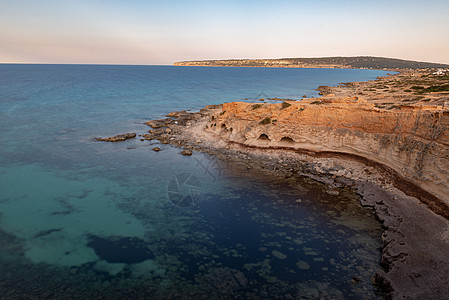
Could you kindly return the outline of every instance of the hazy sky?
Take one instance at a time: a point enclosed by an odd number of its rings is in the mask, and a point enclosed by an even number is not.
[[[196,1],[169,0],[163,1],[121,0],[0,0],[0,62],[76,63],[151,64],[171,64],[175,61],[200,59],[347,56],[370,55],[436,62],[449,63],[449,0],[429,0],[425,1],[405,0],[327,0],[295,1],[291,0],[271,1],[258,0],[254,1]]]

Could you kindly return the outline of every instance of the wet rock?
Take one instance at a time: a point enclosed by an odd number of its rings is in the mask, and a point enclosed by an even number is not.
[[[126,133],[124,134],[120,134],[115,136],[103,138],[96,138],[96,140],[100,141],[115,142],[124,141],[127,139],[134,138],[136,137],[136,133]]]
[[[149,133],[155,135],[161,135],[165,133],[165,128],[156,128],[158,129],[153,129],[149,130]]]
[[[152,148],[152,150],[156,152],[158,152],[162,150],[158,147]]]
[[[192,155],[192,151],[188,149],[186,149],[182,151],[181,154],[187,156],[191,156]]]
[[[151,140],[155,139],[155,135],[149,133],[147,134],[143,134],[142,137],[147,140]]]
[[[339,194],[340,193],[336,190],[326,190],[326,193],[333,196],[338,196]]]

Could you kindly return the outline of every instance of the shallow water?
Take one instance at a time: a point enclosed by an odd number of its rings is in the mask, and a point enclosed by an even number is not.
[[[131,131],[141,133],[149,129],[143,122],[180,109],[199,109],[205,105],[233,100],[256,101],[260,98],[273,97],[298,99],[305,95],[314,96],[317,85],[330,85],[348,81],[373,79],[386,72],[359,70],[233,68],[180,68],[160,66],[82,66],[0,65],[0,189],[0,295],[7,297],[84,298],[88,297],[133,298],[140,296],[164,298],[171,297],[197,298],[207,295],[217,298],[245,298],[249,297],[278,298],[293,297],[378,298],[370,279],[379,266],[380,227],[370,212],[360,206],[356,195],[349,190],[341,190],[340,196],[328,196],[320,184],[301,178],[278,182],[200,153],[187,157],[180,155],[180,150],[170,146],[136,139],[118,143],[99,143],[92,138]],[[164,150],[157,153],[150,150],[156,145]]]

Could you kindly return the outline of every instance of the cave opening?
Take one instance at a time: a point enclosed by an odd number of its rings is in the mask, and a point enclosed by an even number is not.
[[[281,138],[280,142],[286,144],[293,144],[295,143],[294,140],[289,137],[285,137]]]
[[[258,139],[258,140],[265,141],[271,141],[269,137],[267,137],[269,136],[265,134],[261,134]]]

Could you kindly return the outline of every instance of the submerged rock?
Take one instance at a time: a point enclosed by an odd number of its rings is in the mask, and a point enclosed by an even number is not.
[[[354,276],[351,281],[351,283],[352,283],[356,284],[360,282],[360,278],[359,278],[355,276]]]
[[[306,270],[310,269],[310,265],[307,262],[303,261],[299,260],[301,261],[296,262],[298,263],[296,264],[298,268],[302,270]]]
[[[114,142],[124,141],[127,139],[134,138],[136,137],[136,133],[123,133],[125,134],[120,134],[115,136],[103,138],[97,138],[95,139],[99,141]]]
[[[230,293],[236,290],[244,287],[248,285],[248,280],[243,273],[239,271],[234,269],[224,268],[218,268],[204,276],[205,281],[212,285],[216,289],[222,294]]]
[[[148,249],[148,245],[144,240],[134,237],[130,237],[112,236],[103,238],[95,235],[91,235],[87,238],[89,239],[87,246],[93,249],[99,258],[110,263],[124,263],[129,264],[142,262],[142,261],[154,258],[154,254]]]
[[[279,251],[275,250],[273,250],[272,253],[273,256],[277,258],[283,260],[281,259],[286,259],[287,257],[288,256]]]

